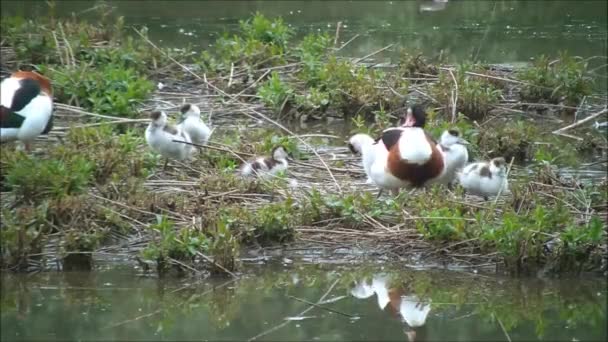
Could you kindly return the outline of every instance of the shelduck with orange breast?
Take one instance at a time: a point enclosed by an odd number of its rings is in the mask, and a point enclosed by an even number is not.
[[[375,184],[380,188],[379,197],[384,189],[392,190],[396,190],[407,185],[387,171],[387,164],[389,153],[386,143],[392,143],[388,138],[392,136],[399,137],[403,130],[414,127],[422,129],[425,125],[426,117],[424,110],[419,106],[415,106],[408,109],[406,116],[401,119],[399,127],[390,128],[385,130],[380,137],[374,140],[369,136],[365,134],[357,134],[349,139],[349,147],[353,153],[362,155],[363,166],[369,180]]]
[[[42,134],[46,134],[52,129],[52,115],[53,109],[52,90],[51,83],[49,79],[35,72],[25,71],[18,71],[2,81],[0,85],[0,141],[3,142],[19,140],[25,144],[26,150],[30,150],[30,146],[34,139]]]
[[[387,153],[383,155],[379,155],[374,162],[370,169],[371,177],[380,187],[393,189],[404,188],[415,188],[422,187],[439,178],[445,170],[444,156],[437,143],[423,128],[425,115],[422,106],[415,106],[408,109],[403,126],[388,129],[383,132],[376,144],[383,144],[386,149]]]

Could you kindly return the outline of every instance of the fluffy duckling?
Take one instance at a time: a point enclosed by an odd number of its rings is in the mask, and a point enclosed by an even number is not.
[[[375,159],[376,155],[374,150],[380,148],[385,149],[383,144],[376,144],[373,138],[366,134],[360,133],[354,135],[349,139],[348,146],[350,150],[353,154],[362,156],[362,165],[367,176],[368,177],[366,183],[369,184],[373,183],[371,176],[371,167]]]
[[[506,163],[504,158],[501,157],[495,158],[488,162],[478,162],[467,165],[458,175],[459,181],[465,190],[475,195],[481,196],[486,200],[491,196],[496,196],[501,190],[503,194],[507,194],[510,192],[508,188],[508,182],[506,172]]]
[[[276,174],[281,171],[286,170],[288,166],[288,160],[287,162],[288,155],[287,151],[281,146],[276,146],[272,151],[271,157],[258,157],[245,163],[241,169],[241,175],[245,176],[256,175],[264,178]]]
[[[468,151],[466,147],[469,143],[461,137],[457,130],[451,129],[443,132],[440,139],[439,147],[444,157],[444,161],[445,167],[443,173],[438,180],[439,183],[450,186],[455,179],[457,171],[463,169],[468,161]]]
[[[168,159],[184,160],[188,158],[192,152],[192,145],[172,141],[176,140],[184,141],[190,143],[192,138],[180,127],[173,126],[167,122],[167,115],[161,111],[153,111],[150,115],[151,121],[145,132],[145,137],[148,144],[152,149],[166,158],[163,170],[167,169]]]
[[[178,125],[187,133],[188,133],[193,143],[205,145],[209,139],[211,134],[211,130],[200,118],[200,108],[193,104],[186,104],[181,107],[180,111],[182,114],[182,120]]]
[[[25,71],[18,71],[2,81],[0,85],[1,90],[0,99],[0,141],[2,142],[18,140],[23,142],[27,151],[29,151],[31,144],[37,136],[48,133],[52,127],[52,120],[53,104],[51,83],[49,79],[35,72]]]

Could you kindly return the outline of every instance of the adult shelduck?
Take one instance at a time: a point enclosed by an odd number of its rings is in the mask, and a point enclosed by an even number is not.
[[[200,111],[199,107],[193,104],[184,104],[180,110],[182,114],[182,120],[178,125],[187,133],[188,133],[193,143],[205,145],[209,139],[211,134],[210,128],[201,120],[200,115]]]
[[[428,183],[437,179],[444,172],[445,166],[443,154],[437,143],[422,127],[419,122],[413,121],[416,108],[408,111],[405,121],[404,126],[385,130],[382,134],[378,143],[382,142],[388,152],[384,168],[385,178],[389,179],[394,187],[416,188],[425,186]],[[371,171],[373,175],[374,172],[374,165]],[[411,121],[413,125],[409,125]]]
[[[440,138],[439,147],[444,157],[445,170],[442,175],[438,180],[439,183],[451,186],[456,176],[456,172],[462,170],[468,161],[468,151],[466,145],[470,144],[466,140],[461,137],[458,131],[459,130],[451,129],[443,132]]]
[[[161,111],[153,111],[150,115],[151,121],[145,132],[145,137],[148,144],[153,150],[165,157],[165,163],[163,169],[164,171],[166,169],[169,159],[183,160],[188,158],[191,154],[193,149],[192,145],[176,142],[173,140],[183,141],[191,143],[191,137],[181,127],[177,127],[168,123],[167,120],[167,115]]]
[[[391,174],[388,169],[388,161],[389,151],[386,144],[392,142],[389,137],[397,137],[401,135],[403,131],[412,128],[422,129],[426,121],[426,115],[424,110],[420,105],[416,105],[408,109],[405,116],[401,118],[398,127],[394,127],[384,130],[381,136],[374,140],[369,135],[360,133],[350,137],[348,145],[352,153],[362,155],[362,163],[368,179],[368,183],[375,183],[380,189],[378,196],[380,196],[385,189],[395,191],[406,185],[403,181]]]
[[[246,176],[256,175],[263,178],[269,177],[287,169],[288,165],[287,159],[289,155],[283,146],[277,146],[273,149],[270,157],[257,157],[245,163],[241,168],[241,175]]]
[[[466,192],[483,197],[486,201],[491,196],[497,196],[499,193],[506,194],[510,193],[508,186],[508,182],[506,172],[506,163],[504,158],[500,157],[492,159],[488,162],[478,162],[467,165],[458,175],[459,181]]]
[[[52,129],[52,120],[53,104],[51,83],[49,79],[35,72],[27,71],[18,71],[2,81],[0,85],[1,90],[0,123],[0,142],[20,140],[25,144],[25,148],[29,151],[32,143],[36,137],[42,134],[46,134]]]

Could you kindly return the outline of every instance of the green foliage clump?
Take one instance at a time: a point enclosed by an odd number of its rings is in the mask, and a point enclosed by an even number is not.
[[[10,267],[18,271],[26,271],[28,267],[28,259],[30,254],[34,254],[41,253],[47,234],[51,232],[46,221],[47,206],[41,206],[37,207],[30,207],[11,209],[2,209],[2,213],[1,217],[2,227],[0,231],[0,264],[4,267]]]
[[[6,183],[12,190],[15,195],[26,201],[40,202],[46,198],[61,198],[66,196],[83,192],[91,180],[94,168],[91,162],[86,158],[80,155],[67,156],[63,159],[39,159],[21,154],[21,157],[15,159],[7,166],[8,170],[6,174]]]
[[[135,69],[127,68],[117,64],[107,64],[98,68],[92,68],[85,64],[81,64],[76,67],[69,66],[50,69],[45,73],[53,80],[56,99],[64,103],[77,105],[94,112],[122,117],[136,117],[137,113],[135,109],[147,96],[154,88],[153,84],[144,76],[138,73]]]
[[[174,259],[180,261],[192,261],[197,253],[205,249],[208,245],[208,240],[206,236],[198,231],[188,227],[177,230],[173,222],[163,215],[157,215],[156,219],[156,223],[150,225],[149,228],[156,236],[152,242],[142,251],[142,258],[149,260],[154,260],[157,264],[157,269],[159,274],[164,274],[169,268],[170,259]]]
[[[300,77],[311,83],[315,80],[323,65],[322,59],[323,59],[331,43],[331,39],[327,33],[317,34],[312,33],[305,36],[295,49],[295,53],[302,64],[302,69],[300,72]]]
[[[213,271],[217,273],[222,273],[226,270],[231,271],[236,270],[238,266],[238,259],[240,248],[239,237],[233,233],[232,229],[234,218],[227,215],[224,211],[221,215],[214,228],[211,232],[208,238],[209,242],[207,248],[208,253],[212,256],[214,262]]]
[[[522,120],[516,121],[509,121],[503,124],[498,125],[492,129],[482,130],[479,135],[478,144],[486,151],[490,151],[490,157],[503,157],[508,161],[514,158],[516,162],[522,162],[530,159],[533,155],[533,146],[531,142],[536,140],[539,135],[538,128]]]
[[[284,81],[281,78],[277,72],[273,71],[270,78],[258,88],[258,95],[266,105],[274,109],[279,114],[284,113],[287,103],[293,99],[294,90]]]
[[[442,72],[439,76],[439,81],[431,86],[431,95],[446,107],[446,116],[453,106],[452,101],[455,95],[456,90],[458,97],[456,108],[457,112],[463,113],[469,118],[473,120],[479,120],[484,118],[495,105],[499,102],[502,91],[489,82],[472,75],[466,73],[480,67],[475,65],[461,64],[453,71],[454,79],[453,79],[449,72]],[[455,78],[457,86],[457,91],[454,82]]]
[[[241,20],[239,23],[241,30],[246,38],[250,40],[257,40],[267,44],[277,46],[282,48],[286,47],[288,40],[293,34],[293,30],[287,26],[281,18],[276,18],[272,21],[257,11],[252,18],[245,20]]]
[[[292,198],[289,197],[281,202],[266,205],[256,211],[251,223],[255,229],[254,233],[258,241],[262,243],[277,242],[288,242],[293,240],[295,236],[295,227],[298,221],[298,216],[297,206]]]
[[[546,56],[541,56],[534,62],[532,67],[525,68],[518,72],[518,76],[520,80],[526,82],[519,93],[522,100],[532,102],[546,102],[555,104],[562,103],[567,106],[578,106],[583,97],[591,94],[593,89],[593,79],[586,74],[587,68],[587,62],[581,59],[570,56],[566,52],[561,52],[557,60],[552,61]]]
[[[220,72],[229,72],[233,65],[249,68],[255,65],[256,69],[262,67],[276,65],[283,61],[289,39],[293,34],[293,30],[283,22],[282,18],[269,19],[257,12],[253,17],[239,22],[240,31],[236,34],[232,35],[225,33],[212,45],[213,54],[205,51],[200,54],[197,63],[204,71],[212,74]]]
[[[87,153],[88,159],[94,166],[94,177],[96,182],[100,184],[110,181],[119,182],[128,177],[144,177],[151,173],[155,167],[156,159],[152,152],[142,153],[141,146],[145,144],[144,139],[137,131],[130,129],[117,137],[110,125],[102,125],[95,127],[75,128],[70,130],[67,136],[70,148],[57,148],[53,154],[62,156],[66,155]]]
[[[461,212],[452,208],[445,207],[443,208],[424,210],[420,214],[423,218],[416,221],[416,226],[419,232],[427,239],[433,241],[445,241],[458,240],[466,236],[465,228],[466,224]]]

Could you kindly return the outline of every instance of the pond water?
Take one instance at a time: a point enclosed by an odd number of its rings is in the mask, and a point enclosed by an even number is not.
[[[147,1],[143,3],[136,1],[109,1],[105,2],[115,8],[117,14],[124,16],[126,25],[148,25],[151,39],[165,45],[182,46],[190,44],[206,47],[224,31],[235,31],[238,27],[238,21],[257,11],[269,16],[281,16],[300,34],[324,30],[334,36],[338,22],[342,22],[339,41],[344,42],[359,34],[342,52],[346,55],[360,57],[393,43],[397,46],[420,50],[430,57],[441,53],[452,61],[475,58],[492,63],[520,62],[541,54],[556,55],[558,50],[566,50],[573,54],[588,57],[607,54],[607,1],[481,1],[449,0],[439,1],[324,1]],[[47,16],[49,12],[45,2],[4,1],[2,3],[2,15]],[[95,3],[88,1],[56,1],[56,16],[68,16],[73,13],[81,18],[97,19],[99,13],[89,10]],[[380,58],[396,52],[396,47],[376,56]]]
[[[154,277],[136,276],[131,268],[114,268],[91,273],[42,273],[31,275],[3,275],[1,298],[1,340],[247,340],[252,339],[282,341],[288,340],[427,341],[503,341],[542,340],[585,341],[606,339],[606,281],[584,279],[558,280],[492,278],[475,274],[441,271],[407,271],[401,267],[317,265],[268,264],[247,266],[245,274],[237,281],[224,278],[197,283],[192,280],[160,280]],[[312,308],[307,302],[322,303]]]

